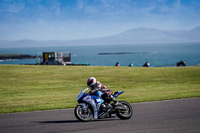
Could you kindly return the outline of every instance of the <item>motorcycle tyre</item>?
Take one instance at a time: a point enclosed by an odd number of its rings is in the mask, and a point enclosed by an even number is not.
[[[93,112],[91,108],[92,107],[88,107],[89,113],[90,111],[90,116],[86,119],[84,119],[80,116],[78,112],[79,110],[82,106],[78,105],[77,105],[74,111],[74,113],[77,119],[82,122],[87,122],[93,120]]]
[[[124,115],[119,111],[118,110],[116,114],[118,118],[125,120],[126,119],[130,119],[132,116],[133,111],[132,107],[128,102],[124,101],[119,101],[120,103],[128,107],[129,109],[129,114],[128,115]]]

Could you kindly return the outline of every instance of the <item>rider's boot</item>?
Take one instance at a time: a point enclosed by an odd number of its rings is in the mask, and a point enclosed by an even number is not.
[[[121,107],[119,106],[123,105],[117,101],[115,97],[111,96],[111,98],[114,103],[115,109],[120,109]]]

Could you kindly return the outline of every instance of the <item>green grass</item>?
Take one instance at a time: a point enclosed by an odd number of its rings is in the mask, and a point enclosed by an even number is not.
[[[20,54],[0,54],[0,57],[5,57],[16,56],[20,56]]]
[[[45,110],[69,108],[75,107],[77,103],[76,98],[81,88],[86,88],[86,81],[89,76],[94,76],[106,86],[114,91],[123,90],[126,92],[118,97],[118,100],[124,100],[132,103],[135,102],[139,102],[163,100],[185,98],[200,97],[200,67],[172,67],[154,68],[132,67],[115,67],[81,66],[52,66],[20,65],[0,65],[0,113],[26,112],[28,111]]]

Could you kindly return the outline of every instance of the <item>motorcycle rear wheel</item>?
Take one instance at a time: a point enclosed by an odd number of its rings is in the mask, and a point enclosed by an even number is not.
[[[118,118],[119,117],[121,119],[130,119],[132,116],[133,111],[132,107],[128,102],[124,101],[120,101],[121,105],[122,103],[123,105],[127,110],[126,111],[122,110],[118,110],[116,114]]]
[[[83,107],[79,105],[77,105],[74,111],[74,113],[76,117],[79,121],[86,122],[91,121],[93,118],[93,113],[91,108],[89,107],[84,110],[83,111]]]

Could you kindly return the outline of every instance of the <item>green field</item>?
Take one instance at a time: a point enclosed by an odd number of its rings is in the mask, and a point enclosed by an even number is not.
[[[44,110],[71,108],[77,105],[76,98],[81,88],[86,88],[86,81],[88,77],[93,76],[95,77],[106,86],[114,91],[124,90],[126,92],[118,97],[118,100],[125,100],[132,103],[136,102],[155,101],[159,100],[176,99],[185,98],[200,97],[200,67],[164,67],[160,68],[126,67],[113,67],[91,66],[47,66],[25,65],[0,65],[0,113],[27,112],[27,111]]]

